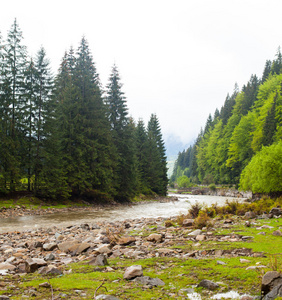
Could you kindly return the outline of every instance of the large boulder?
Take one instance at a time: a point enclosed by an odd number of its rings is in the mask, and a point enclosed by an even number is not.
[[[218,284],[212,281],[204,279],[205,280],[203,280],[197,285],[200,287],[202,287],[210,290],[214,290],[218,288],[219,286]]]
[[[125,271],[124,276],[123,274],[123,278],[128,280],[133,279],[140,276],[143,276],[143,270],[141,265],[135,265],[128,267]]]
[[[269,213],[274,216],[277,216],[282,215],[282,209],[279,207],[274,207],[276,208],[272,208]]]
[[[282,285],[282,274],[276,271],[269,271],[264,275],[262,279],[261,290],[262,295],[265,296],[270,292],[276,287]],[[269,299],[271,299],[270,297]]]
[[[27,273],[31,273],[35,272],[39,268],[47,265],[47,262],[45,260],[37,258],[28,258],[25,262],[25,269]]]

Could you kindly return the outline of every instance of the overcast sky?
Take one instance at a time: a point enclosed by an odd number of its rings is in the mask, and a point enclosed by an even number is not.
[[[118,65],[130,114],[137,120],[142,117],[146,123],[151,113],[156,113],[160,121],[164,138],[167,140],[170,134],[176,142],[180,140],[185,144],[192,142],[205,124],[208,115],[222,106],[227,94],[233,92],[235,82],[242,88],[253,73],[261,77],[266,60],[275,58],[278,46],[282,44],[282,0],[141,0],[82,0],[78,1],[68,0],[50,0],[46,1],[30,0],[10,0],[1,2],[0,19],[0,30],[4,39],[16,17],[24,37],[23,43],[28,47],[29,55],[35,55],[40,46],[44,47],[51,62],[54,73],[56,73],[64,53],[71,45],[76,49],[83,35],[88,40],[102,84],[106,86],[113,63]]]

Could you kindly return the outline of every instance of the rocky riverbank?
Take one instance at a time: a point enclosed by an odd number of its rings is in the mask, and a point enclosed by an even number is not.
[[[172,197],[166,196],[168,197],[156,197],[150,200],[141,199],[141,200],[135,202],[131,202],[119,203],[113,201],[109,203],[104,203],[92,204],[85,202],[80,202],[80,207],[74,202],[70,204],[66,205],[66,207],[57,207],[57,205],[53,205],[49,204],[50,208],[47,203],[42,203],[42,205],[33,205],[32,200],[30,203],[22,205],[17,205],[17,202],[15,201],[16,204],[4,207],[0,207],[0,219],[7,218],[12,218],[24,216],[39,215],[45,215],[57,213],[64,213],[80,211],[84,211],[86,212],[96,210],[94,211],[98,211],[107,208],[111,208],[121,206],[128,206],[141,204],[153,202],[161,202],[161,203],[173,201],[178,201],[177,197]]]
[[[282,245],[282,219],[276,216],[272,219],[249,219],[257,216],[247,215],[248,220],[235,216],[225,219],[214,219],[208,228],[194,229],[194,220],[177,217],[175,218],[140,219],[115,222],[102,222],[69,227],[61,229],[52,226],[35,230],[7,232],[0,236],[0,271],[2,275],[0,282],[0,299],[22,299],[26,298],[39,299],[93,299],[93,294],[98,299],[201,299],[192,297],[192,293],[201,292],[202,299],[210,299],[214,294],[236,288],[240,293],[236,299],[255,299],[260,287],[255,284],[256,280],[252,278],[253,286],[246,290],[246,279],[240,278],[240,272],[257,277],[258,270],[268,270],[271,256],[276,253],[277,243]],[[98,288],[103,289],[104,284],[115,296],[98,296]],[[89,274],[93,286],[85,287],[83,274]],[[215,269],[213,276],[208,272],[200,271],[199,267],[205,269],[208,263]],[[266,252],[262,244],[267,245],[270,241],[276,244]],[[214,283],[203,287],[200,278]],[[213,282],[218,272],[222,272],[219,282]],[[73,284],[67,288],[65,283],[69,278]],[[225,266],[230,269],[230,279],[226,274]],[[137,270],[133,267],[131,271],[126,267],[138,264]],[[232,268],[238,272],[237,276],[232,275]],[[144,263],[144,272],[147,276],[143,275],[142,263]],[[185,283],[181,280],[181,276],[187,279]],[[136,296],[140,292],[144,297]],[[174,267],[178,270],[175,275]],[[134,275],[127,275],[132,271]],[[235,277],[240,284],[236,284]]]

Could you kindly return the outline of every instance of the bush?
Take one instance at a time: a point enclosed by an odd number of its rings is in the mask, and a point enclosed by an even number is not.
[[[211,219],[207,214],[206,212],[202,211],[201,211],[198,216],[195,220],[194,223],[194,227],[198,229],[203,229],[201,228],[206,227],[208,228],[212,226]]]
[[[177,183],[180,188],[187,188],[191,186],[191,184],[190,179],[185,175],[180,176],[177,180]]]
[[[196,204],[192,204],[190,209],[188,211],[189,215],[194,219],[198,217],[199,214],[202,209],[202,205],[197,202],[194,203]]]
[[[216,191],[216,185],[213,183],[208,186],[210,190],[215,191]]]

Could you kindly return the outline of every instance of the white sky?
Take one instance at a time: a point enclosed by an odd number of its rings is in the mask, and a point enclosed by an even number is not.
[[[56,73],[64,53],[71,45],[76,49],[83,35],[88,40],[103,86],[107,82],[113,63],[117,63],[124,86],[123,90],[127,98],[129,111],[136,121],[142,117],[146,123],[151,113],[156,113],[160,121],[164,139],[173,134],[173,138],[186,144],[192,142],[205,123],[209,113],[214,113],[215,109],[223,105],[227,93],[232,93],[236,81],[241,89],[253,73],[261,77],[266,60],[274,58],[279,45],[282,45],[282,0],[112,0],[82,0],[78,1],[54,0],[45,1],[31,0],[2,0],[0,12],[0,30],[4,39],[16,17],[24,37],[23,43],[28,47],[29,55],[35,55],[41,45],[45,48],[55,73]]]

